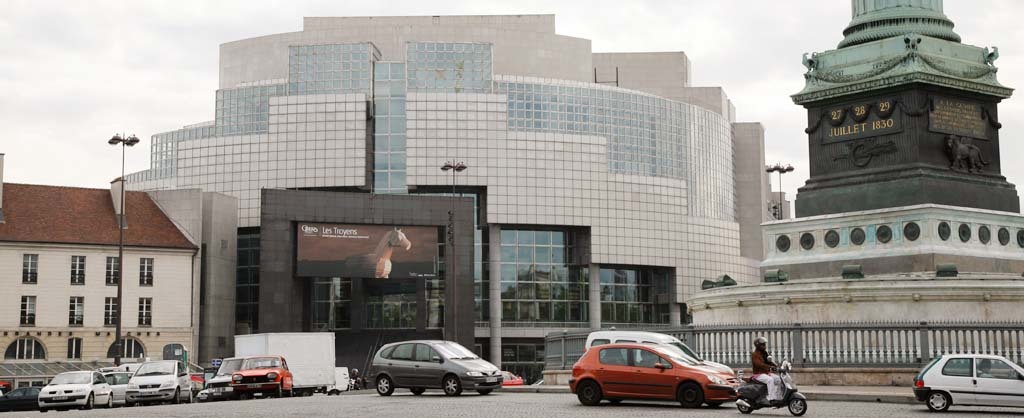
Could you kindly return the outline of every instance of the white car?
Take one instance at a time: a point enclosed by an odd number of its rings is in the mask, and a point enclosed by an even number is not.
[[[103,405],[110,408],[113,402],[113,392],[103,376],[99,373],[94,371],[81,371],[79,372],[67,372],[59,374],[52,379],[49,384],[40,390],[38,399],[39,409],[42,413],[48,410],[77,408],[84,409],[91,409],[96,405]]]
[[[930,411],[939,412],[946,411],[951,405],[978,406],[1024,407],[1024,369],[1001,356],[961,354],[963,355],[943,355],[933,360],[923,368],[914,380],[914,393],[918,401],[925,402]]]
[[[173,360],[147,362],[140,366],[128,383],[126,391],[126,405],[131,406],[141,403],[167,402],[176,403],[186,402],[191,403],[193,398],[192,383],[190,375],[182,362]]]
[[[113,405],[118,406],[122,406],[126,404],[126,391],[128,383],[133,374],[132,372],[122,372],[104,372],[103,375],[113,391]]]
[[[609,330],[605,331],[595,331],[590,333],[586,341],[585,350],[589,350],[592,346],[616,343],[633,343],[667,345],[679,349],[685,357],[690,359],[697,363],[701,366],[713,370],[730,374],[735,374],[734,370],[723,364],[706,360],[700,358],[699,355],[675,337],[665,334],[655,332],[637,331],[626,331]]]

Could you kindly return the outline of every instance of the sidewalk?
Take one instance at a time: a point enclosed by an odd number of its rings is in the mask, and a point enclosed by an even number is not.
[[[916,404],[912,389],[908,387],[884,386],[801,386],[799,391],[812,401],[872,402],[907,404]],[[505,387],[500,390],[505,393],[542,393],[565,394],[570,393],[568,386],[541,385],[537,386]]]

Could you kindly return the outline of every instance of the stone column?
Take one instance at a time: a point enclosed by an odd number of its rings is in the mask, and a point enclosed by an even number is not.
[[[499,225],[491,224],[489,228],[488,240],[489,262],[488,278],[489,282],[489,290],[490,346],[490,362],[501,369],[502,324],[501,275],[501,256],[500,237],[501,229]]]
[[[681,326],[681,304],[676,302],[671,302],[669,305],[669,325],[674,328]]]
[[[681,327],[681,298],[679,294],[679,281],[681,280],[679,272],[677,271],[671,274],[670,283],[670,288],[671,290],[669,308],[669,325],[673,327]]]
[[[602,322],[601,313],[601,299],[600,276],[600,270],[598,265],[594,263],[590,263],[588,268],[589,274],[588,280],[589,288],[588,296],[589,316],[589,322],[591,330],[600,330]]]

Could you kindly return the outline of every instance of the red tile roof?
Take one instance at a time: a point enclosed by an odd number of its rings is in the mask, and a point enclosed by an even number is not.
[[[2,208],[4,223],[0,223],[0,242],[22,242],[118,245],[118,225],[109,189],[96,189],[4,183]],[[181,232],[146,193],[130,191],[126,193],[125,210],[128,227],[125,231],[125,245],[135,247],[184,248],[192,249],[197,248]]]

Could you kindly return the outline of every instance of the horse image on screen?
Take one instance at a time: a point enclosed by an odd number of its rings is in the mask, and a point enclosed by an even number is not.
[[[296,275],[310,277],[374,278],[378,279],[399,278],[435,277],[438,252],[438,236],[436,227],[414,227],[375,225],[350,225],[299,223],[297,227]]]

